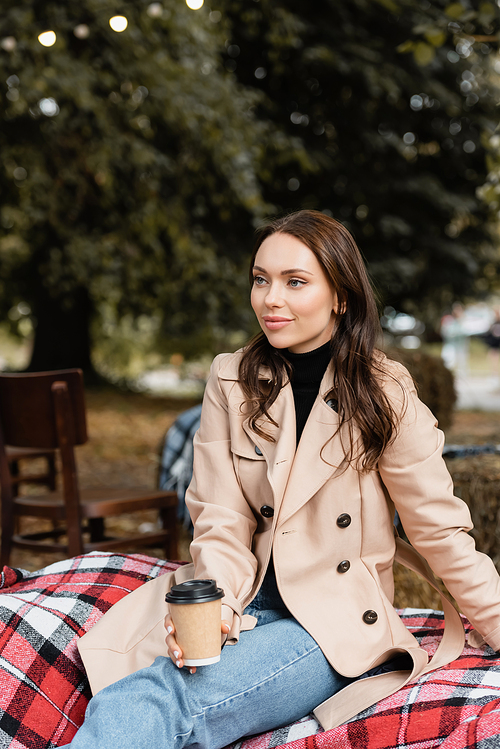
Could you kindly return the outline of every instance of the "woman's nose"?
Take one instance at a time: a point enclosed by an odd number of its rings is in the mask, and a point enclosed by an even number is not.
[[[283,297],[279,286],[275,284],[271,284],[268,289],[268,292],[265,299],[265,302],[268,307],[279,307],[283,306]]]

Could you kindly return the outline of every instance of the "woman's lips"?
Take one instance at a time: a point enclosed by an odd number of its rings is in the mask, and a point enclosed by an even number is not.
[[[287,325],[293,321],[286,318],[271,316],[264,316],[263,319],[266,326],[269,330],[279,330]]]

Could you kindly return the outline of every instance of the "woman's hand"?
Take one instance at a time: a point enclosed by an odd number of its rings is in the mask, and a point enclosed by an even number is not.
[[[164,626],[167,631],[166,642],[168,650],[168,654],[171,659],[178,668],[183,668],[184,664],[182,658],[183,654],[175,638],[175,628],[170,614],[167,614],[164,621]],[[221,620],[221,633],[223,637],[227,636],[230,630],[230,624],[225,620]],[[196,667],[188,667],[191,674],[196,673]]]

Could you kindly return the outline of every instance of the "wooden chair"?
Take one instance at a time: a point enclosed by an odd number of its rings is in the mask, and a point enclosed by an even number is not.
[[[32,448],[18,447],[7,445],[5,447],[7,459],[9,464],[13,494],[17,497],[19,485],[23,483],[30,484],[40,484],[45,485],[53,491],[56,489],[56,479],[55,450],[48,450]],[[45,472],[36,474],[28,473],[22,473],[19,465],[20,461],[26,461],[40,458],[45,459],[47,464]]]
[[[175,492],[140,488],[108,488],[87,490],[79,488],[73,447],[87,443],[87,434],[83,379],[81,370],[74,369],[55,372],[20,374],[0,374],[0,482],[2,502],[2,530],[0,556],[0,567],[8,563],[12,546],[16,546],[38,551],[59,552],[74,556],[94,550],[112,550],[132,548],[138,545],[163,546],[167,559],[177,558],[177,496]],[[43,451],[56,449],[60,452],[62,471],[62,491],[51,491],[41,495],[14,496],[6,444]],[[162,522],[162,530],[112,539],[104,536],[104,518],[147,509],[158,509]],[[56,527],[51,530],[22,534],[15,534],[15,517],[32,516],[50,519],[56,524],[64,523],[64,527]],[[90,542],[83,539],[83,520],[87,521],[86,530],[91,530]],[[58,537],[67,534],[67,543],[58,542]]]

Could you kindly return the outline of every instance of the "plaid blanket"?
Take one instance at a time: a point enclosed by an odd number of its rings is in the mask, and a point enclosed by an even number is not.
[[[95,552],[53,564],[37,572],[4,568],[0,581],[0,747],[42,749],[68,744],[83,721],[86,706],[91,696],[90,689],[76,645],[77,639],[90,629],[113,604],[148,580],[180,566],[141,555],[127,555]]]
[[[148,580],[176,568],[178,564],[165,562],[142,555],[94,553],[57,563],[37,572],[5,568],[0,580],[0,747],[14,749],[47,749],[69,743],[83,719],[90,692],[76,645],[77,638],[85,632],[118,600]],[[448,666],[426,675],[365,711],[350,722],[325,733],[311,715],[292,725],[235,743],[230,749],[268,749],[285,745],[290,749],[420,749],[498,749],[500,745],[500,656],[490,649],[478,650],[467,646],[461,657]],[[406,609],[400,612],[406,624],[431,655],[440,640],[444,624],[441,612]]]
[[[202,406],[200,404],[180,414],[166,434],[162,451],[158,481],[158,488],[162,490],[172,490],[177,492],[178,500],[178,518],[186,528],[192,528],[191,518],[185,502],[185,495],[193,474],[193,441],[195,433],[199,427]]]

